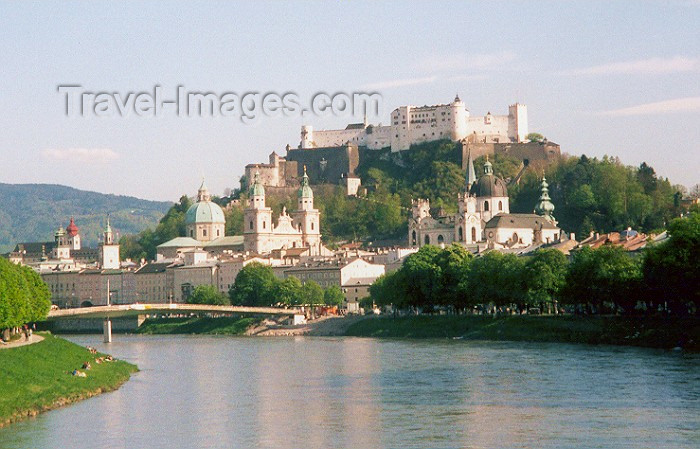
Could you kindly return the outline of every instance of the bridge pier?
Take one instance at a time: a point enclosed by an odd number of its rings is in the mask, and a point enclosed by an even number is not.
[[[103,322],[103,327],[104,343],[111,343],[112,341],[112,324],[111,319],[107,318],[105,318]]]

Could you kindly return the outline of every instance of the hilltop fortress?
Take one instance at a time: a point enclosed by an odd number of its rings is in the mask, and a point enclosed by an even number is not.
[[[267,187],[280,188],[296,187],[302,175],[302,167],[306,165],[311,184],[326,183],[345,185],[349,194],[355,194],[360,186],[360,181],[355,172],[365,153],[383,150],[399,156],[400,152],[410,150],[411,145],[441,140],[449,140],[462,143],[462,165],[465,170],[469,153],[475,158],[490,155],[506,155],[523,161],[526,165],[531,162],[548,163],[559,158],[561,154],[560,146],[550,141],[532,142],[527,139],[529,131],[526,105],[516,103],[508,107],[508,115],[494,115],[489,112],[483,116],[470,116],[469,111],[457,95],[451,103],[428,106],[402,106],[391,112],[391,124],[386,126],[375,126],[366,122],[349,124],[343,130],[314,130],[312,126],[306,125],[301,126],[300,142],[297,149],[287,145],[284,158],[273,152],[268,164],[249,164],[245,170],[246,179],[252,180],[255,173],[259,173],[260,182]]]
[[[392,152],[408,150],[414,144],[444,139],[459,141],[467,139],[473,142],[492,143],[525,142],[528,131],[527,107],[518,103],[509,106],[508,115],[493,115],[489,112],[484,116],[471,117],[469,111],[457,95],[452,103],[420,107],[412,106],[402,106],[391,112],[391,124],[387,126],[376,126],[365,123],[348,125],[344,130],[329,130],[315,131],[308,125],[302,126],[300,148],[305,149],[340,146],[348,143],[373,149],[380,149],[390,147]]]

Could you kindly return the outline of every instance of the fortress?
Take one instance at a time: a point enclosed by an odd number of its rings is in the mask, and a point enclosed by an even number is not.
[[[421,107],[411,106],[402,106],[391,112],[391,124],[387,126],[376,126],[365,123],[351,124],[342,130],[328,130],[314,131],[312,127],[307,125],[302,126],[300,148],[305,149],[342,146],[348,143],[373,149],[380,149],[390,147],[392,152],[408,150],[414,144],[444,139],[459,141],[466,139],[476,143],[498,143],[525,142],[528,131],[527,106],[517,103],[510,105],[508,115],[493,115],[489,112],[484,116],[472,117],[458,95],[452,103]]]
[[[442,140],[449,140],[462,143],[462,166],[465,170],[469,153],[473,157],[500,155],[508,156],[521,160],[526,166],[534,162],[537,167],[558,159],[561,154],[560,145],[546,140],[535,142],[528,140],[529,129],[526,105],[516,103],[508,107],[508,115],[493,115],[489,112],[484,116],[470,116],[469,111],[457,95],[452,103],[427,106],[402,106],[391,112],[391,124],[387,126],[375,126],[366,122],[350,124],[343,130],[314,130],[312,126],[303,125],[301,129],[300,142],[297,148],[286,145],[286,154],[283,158],[274,152],[270,155],[268,163],[246,165],[245,176],[250,184],[255,173],[259,173],[259,182],[266,187],[286,188],[298,186],[302,175],[302,167],[307,166],[311,184],[327,183],[344,185],[350,195],[357,194],[361,182],[354,172],[366,155],[375,151],[384,150],[398,157],[402,151],[410,150],[411,145]]]

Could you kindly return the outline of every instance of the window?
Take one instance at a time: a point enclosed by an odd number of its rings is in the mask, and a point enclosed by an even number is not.
[[[444,238],[443,235],[439,234],[437,240],[439,244],[444,242]]]
[[[477,240],[476,235],[476,229],[477,228],[473,227],[471,229],[471,234],[472,242],[475,242]]]
[[[462,227],[459,227],[458,230],[458,241],[463,241],[463,231]]]
[[[484,204],[484,211],[489,211],[489,205],[488,201],[485,201]]]
[[[207,231],[208,230],[204,229],[201,231],[203,232],[203,236],[207,236]]]
[[[253,227],[253,221],[250,221],[249,224],[249,229],[251,229],[252,231]]]
[[[266,229],[266,223],[264,220],[262,223],[262,228],[265,229]]]
[[[430,237],[426,235],[424,241],[426,245],[430,244]]]
[[[312,220],[311,225],[311,230],[314,230],[314,223]]]
[[[414,244],[415,245],[417,241],[417,237],[415,229],[412,233],[412,244]]]
[[[194,236],[194,231],[192,230],[190,230],[190,237],[193,238]]]
[[[503,205],[502,201],[499,201],[498,206],[499,211],[502,211],[503,209]]]
[[[217,229],[217,234],[216,232],[218,238],[220,235],[220,231],[221,230]]]

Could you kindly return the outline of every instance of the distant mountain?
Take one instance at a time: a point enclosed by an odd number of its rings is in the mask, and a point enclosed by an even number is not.
[[[118,235],[137,233],[148,227],[155,227],[160,219],[173,203],[144,200],[132,197],[107,194],[80,190],[62,185],[36,184],[0,184],[0,253],[11,251],[17,242],[48,241],[53,240],[53,234],[59,226],[67,227],[71,215],[80,230],[83,246],[94,246],[98,243],[106,221],[106,215],[110,214],[112,227]]]

